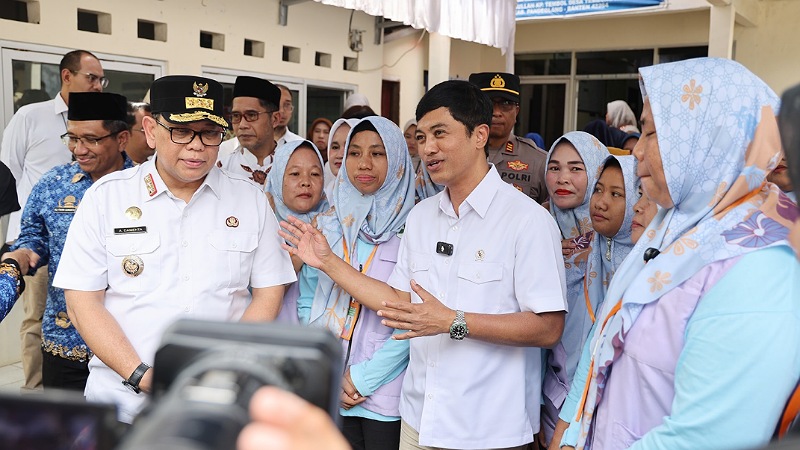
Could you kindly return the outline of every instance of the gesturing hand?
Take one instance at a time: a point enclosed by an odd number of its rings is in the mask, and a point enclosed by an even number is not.
[[[423,303],[418,303],[387,301],[383,303],[383,308],[376,313],[383,318],[382,324],[397,329],[410,331],[402,334],[393,335],[393,339],[400,340],[423,336],[431,336],[449,332],[450,326],[457,315],[455,311],[447,307],[413,280],[411,280],[411,288],[421,299]]]
[[[280,221],[281,229],[278,234],[295,247],[283,243],[282,247],[292,255],[299,257],[306,264],[315,268],[320,268],[324,262],[332,253],[329,245],[324,235],[311,225],[292,216],[288,216],[287,221]]]

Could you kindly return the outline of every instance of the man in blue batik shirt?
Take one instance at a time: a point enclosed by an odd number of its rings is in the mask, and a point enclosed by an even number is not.
[[[85,192],[96,181],[106,174],[134,165],[123,151],[130,137],[126,122],[126,98],[115,93],[70,93],[67,132],[62,137],[72,154],[74,162],[54,168],[47,172],[34,187],[23,211],[20,235],[7,255],[33,271],[47,264],[51,281],[57,269],[69,227]],[[63,289],[53,287],[52,282],[48,288],[47,302],[42,325],[43,347],[43,387],[84,391],[88,373],[88,362],[93,354],[68,318]]]

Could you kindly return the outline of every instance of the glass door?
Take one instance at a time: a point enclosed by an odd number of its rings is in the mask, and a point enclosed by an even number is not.
[[[6,48],[0,48],[0,77],[3,81],[0,96],[0,125],[4,128],[15,111],[25,104],[52,99],[60,90],[60,81],[59,64],[66,50],[62,53],[56,49],[47,48],[41,51]],[[153,80],[163,75],[164,67],[163,62],[142,60],[97,53],[106,75],[109,80],[109,85],[104,91],[125,95],[130,101],[141,101],[145,96]]]
[[[520,94],[521,100],[520,109],[514,133],[519,136],[524,136],[528,133],[537,133],[543,137],[545,144],[544,150],[548,150],[552,143],[566,131],[565,126],[567,122],[567,111],[565,107],[567,103],[567,87],[568,81],[557,81],[559,82],[528,83],[522,84]]]

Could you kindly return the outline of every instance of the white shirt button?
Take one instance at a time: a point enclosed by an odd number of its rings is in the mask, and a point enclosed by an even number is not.
[[[235,242],[232,243],[232,248],[237,248],[237,243]]]
[[[184,308],[184,311],[188,313],[189,311],[190,313],[190,306],[189,308],[188,306]]]
[[[188,241],[183,241],[182,244],[183,247],[188,247]]]
[[[189,280],[189,276],[188,275],[184,275],[183,278],[184,281],[188,281]]]
[[[452,227],[453,232],[454,231],[458,231],[458,226],[456,225]]]
[[[433,399],[433,394],[428,394],[427,397],[429,400]]]
[[[430,367],[435,367],[435,362],[432,361],[429,363]]]
[[[450,260],[448,259],[445,260],[445,265],[449,265]]]

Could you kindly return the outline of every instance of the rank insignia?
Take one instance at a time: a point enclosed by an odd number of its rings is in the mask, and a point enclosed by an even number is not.
[[[507,142],[505,149],[505,152],[509,153],[513,153],[514,149],[514,145],[511,141]]]
[[[79,201],[75,197],[71,195],[67,195],[64,199],[58,201],[58,206],[54,207],[54,212],[59,213],[75,213],[77,209]]]
[[[142,273],[144,268],[144,264],[141,258],[137,256],[126,256],[122,261],[122,267],[123,271],[127,276],[134,277],[138,276]]]
[[[154,196],[157,192],[157,188],[156,188],[152,174],[147,174],[144,178],[144,182],[150,197]]]
[[[512,184],[514,188],[515,188],[519,191],[524,193],[523,188],[516,184]]]
[[[239,221],[236,217],[232,216],[231,216],[227,218],[225,222],[226,226],[233,228],[235,228],[239,226]]]
[[[71,183],[76,183],[78,182],[85,177],[85,174],[83,173],[75,173],[71,179]]]
[[[529,166],[528,164],[524,163],[519,160],[515,160],[517,161],[511,161],[507,162],[507,167],[515,171],[520,171],[527,170]]]
[[[125,210],[125,216],[129,219],[134,221],[139,219],[142,215],[142,213],[141,209],[135,206],[131,206]]]

